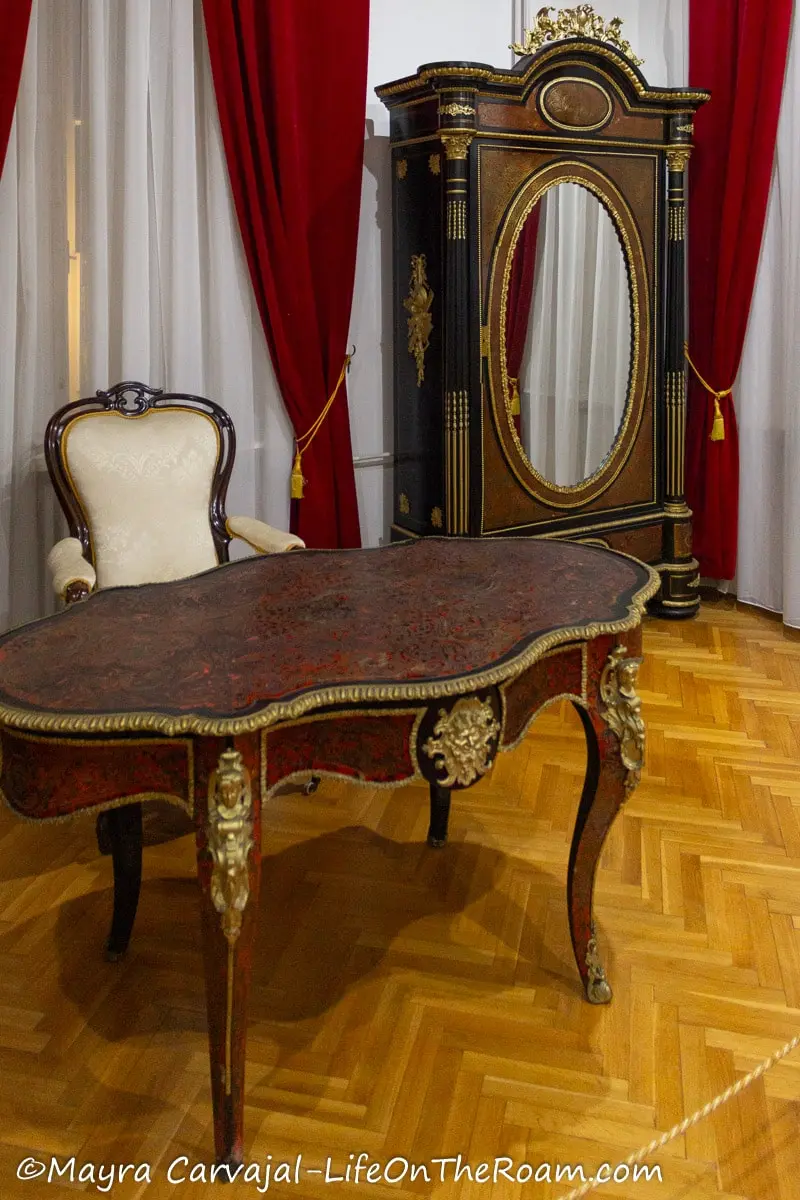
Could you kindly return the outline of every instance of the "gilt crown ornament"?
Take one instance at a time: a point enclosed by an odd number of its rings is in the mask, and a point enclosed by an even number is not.
[[[553,16],[554,10],[552,6],[545,6],[539,10],[533,27],[523,33],[523,43],[513,43],[510,48],[519,55],[532,55],[546,44],[570,38],[588,38],[600,40],[615,46],[635,65],[641,65],[643,61],[635,56],[629,42],[622,37],[622,19],[617,17],[608,21],[594,10],[590,4],[581,4],[573,8],[562,9]]]

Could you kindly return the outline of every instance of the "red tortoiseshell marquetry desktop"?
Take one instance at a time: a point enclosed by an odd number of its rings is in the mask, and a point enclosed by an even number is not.
[[[24,817],[47,820],[86,810],[108,812],[115,876],[114,914],[107,949],[113,958],[124,952],[131,934],[141,876],[141,802],[166,797],[194,814],[204,945],[216,1152],[219,1162],[241,1162],[246,1013],[260,874],[260,815],[271,790],[291,777],[331,774],[386,784],[426,780],[431,791],[430,845],[444,845],[452,791],[468,786],[488,771],[498,751],[514,748],[541,707],[559,696],[572,700],[581,716],[588,744],[587,775],[575,825],[567,878],[569,921],[577,965],[590,1002],[611,999],[592,926],[591,901],[596,864],[611,823],[641,770],[645,734],[635,688],[643,607],[660,585],[654,570],[624,556],[586,546],[526,538],[500,541],[432,538],[369,551],[303,551],[248,560],[177,582],[101,591],[54,617],[15,630],[0,638],[0,786],[9,805]]]

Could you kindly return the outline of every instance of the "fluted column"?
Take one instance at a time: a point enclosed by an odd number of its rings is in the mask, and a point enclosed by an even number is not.
[[[470,214],[469,193],[470,146],[475,134],[475,93],[466,89],[448,90],[440,93],[440,135],[445,151],[445,306],[444,372],[445,528],[449,535],[467,535],[469,531],[470,413],[469,276]]]
[[[665,514],[662,578],[664,582],[660,599],[656,606],[664,616],[686,617],[699,607],[698,586],[699,582],[698,565],[692,556],[691,515],[685,497],[686,375],[684,348],[686,337],[686,172],[691,153],[692,119],[687,113],[671,119],[670,142],[666,150],[667,172],[667,220],[666,317],[664,355],[665,445],[664,468]]]

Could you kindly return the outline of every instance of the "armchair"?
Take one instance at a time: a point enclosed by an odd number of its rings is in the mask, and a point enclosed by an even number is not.
[[[140,383],[124,382],[94,397],[70,403],[55,413],[47,425],[44,459],[68,523],[70,535],[55,545],[47,558],[55,591],[68,603],[87,597],[95,588],[167,581],[202,572],[228,560],[230,541],[239,537],[262,554],[303,547],[303,541],[253,518],[225,515],[225,500],[235,454],[235,434],[230,416],[209,399],[150,388]]]
[[[212,400],[180,393],[166,393],[137,382],[125,382],[60,408],[49,420],[45,438],[45,463],[68,523],[69,535],[54,546],[47,559],[55,592],[68,604],[83,600],[98,588],[168,581],[202,572],[228,561],[230,541],[238,537],[260,553],[273,553],[304,547],[302,540],[248,516],[226,516],[225,501],[235,455],[235,434],[231,417]],[[128,909],[138,896],[143,832],[141,803],[102,812],[96,825],[100,850],[113,856],[116,903],[107,953],[114,959],[124,952],[129,934]],[[313,792],[319,780],[311,779],[304,790]],[[145,809],[154,812],[153,802],[146,802]]]

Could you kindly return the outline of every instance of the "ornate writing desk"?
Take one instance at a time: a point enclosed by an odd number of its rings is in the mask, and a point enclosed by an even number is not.
[[[488,770],[497,752],[515,747],[542,705],[562,696],[572,700],[583,720],[589,763],[572,841],[567,886],[570,929],[580,977],[592,1003],[611,999],[590,920],[595,867],[612,820],[639,776],[645,737],[635,685],[643,607],[660,585],[654,571],[634,560],[592,547],[533,539],[481,540],[427,539],[373,551],[299,552],[249,560],[173,583],[109,589],[59,615],[19,628],[0,638],[0,784],[7,802],[22,816],[45,821],[87,810],[109,809],[114,843],[115,906],[108,948],[116,956],[127,946],[135,914],[141,868],[140,801],[154,796],[172,800],[194,813],[202,913],[216,1152],[218,1161],[241,1162],[246,1008],[259,885],[261,807],[276,786],[291,777],[330,773],[387,786],[426,779],[431,789],[430,844],[445,843],[451,791],[468,786]]]

